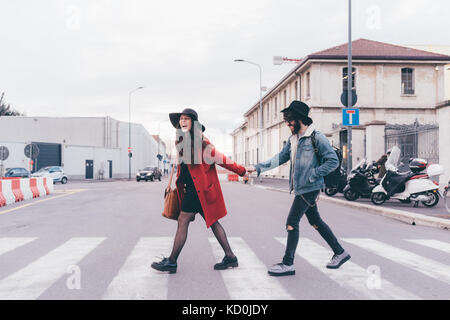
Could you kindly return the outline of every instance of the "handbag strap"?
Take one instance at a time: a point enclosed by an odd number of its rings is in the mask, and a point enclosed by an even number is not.
[[[172,165],[172,168],[168,183],[168,185],[166,189],[167,190],[171,188],[172,181],[175,167],[175,165]]]

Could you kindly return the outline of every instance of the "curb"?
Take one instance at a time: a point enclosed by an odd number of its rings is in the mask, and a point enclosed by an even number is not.
[[[394,209],[382,207],[377,207],[365,204],[364,204],[336,199],[326,196],[320,194],[319,199],[330,202],[354,208],[361,209],[364,211],[375,214],[390,218],[407,223],[411,225],[417,225],[437,228],[445,230],[450,230],[450,220],[439,218],[426,216],[419,214],[406,212],[401,210]],[[249,185],[251,186],[266,190],[282,192],[289,193],[289,191],[282,189],[257,185]]]

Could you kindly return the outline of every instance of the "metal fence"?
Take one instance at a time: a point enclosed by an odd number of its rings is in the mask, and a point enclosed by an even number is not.
[[[385,145],[386,151],[394,146],[400,147],[401,152],[401,161],[407,164],[410,158],[421,158],[426,160],[430,163],[439,163],[439,126],[434,124],[421,125],[417,121],[410,125],[395,125],[387,124],[385,128]]]

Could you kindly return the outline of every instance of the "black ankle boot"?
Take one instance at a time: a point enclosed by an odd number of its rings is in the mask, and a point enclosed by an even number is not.
[[[152,268],[157,270],[160,271],[167,271],[170,273],[176,273],[177,269],[177,262],[173,263],[167,258],[163,258],[163,260],[159,262],[153,262],[151,265]]]
[[[225,256],[222,261],[214,265],[214,269],[217,270],[223,270],[229,268],[233,268],[238,267],[238,261],[237,257],[231,258],[227,256]]]

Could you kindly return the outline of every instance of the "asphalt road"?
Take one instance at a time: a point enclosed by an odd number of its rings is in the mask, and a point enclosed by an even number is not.
[[[94,183],[73,183],[55,186],[55,194],[47,197],[0,208],[0,299],[259,299],[450,299],[450,235],[448,231],[426,227],[408,225],[398,221],[322,201],[318,204],[322,218],[326,221],[353,258],[337,270],[329,270],[324,267],[333,254],[325,242],[304,217],[301,223],[301,239],[295,263],[297,275],[275,279],[267,275],[267,267],[281,261],[285,245],[285,220],[293,199],[292,195],[258,188],[240,183],[222,183],[228,214],[221,222],[227,232],[233,249],[239,260],[239,268],[222,271],[214,271],[212,266],[224,256],[212,234],[199,214],[191,225],[187,242],[178,260],[178,272],[172,275],[160,273],[149,267],[158,255],[169,255],[177,223],[162,217],[164,181],[158,182],[119,181]]]

